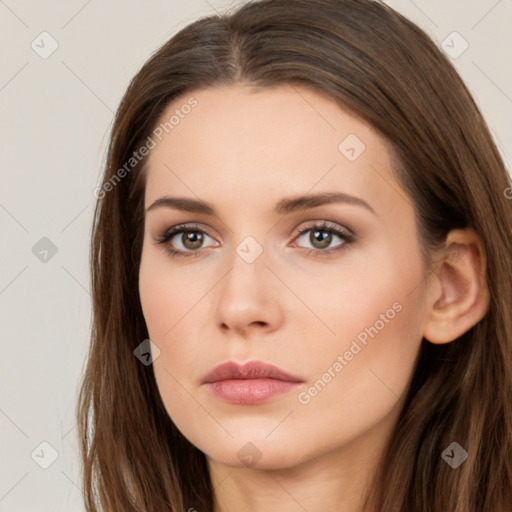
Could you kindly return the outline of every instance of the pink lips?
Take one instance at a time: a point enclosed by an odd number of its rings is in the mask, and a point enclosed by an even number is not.
[[[211,392],[219,398],[230,403],[254,405],[264,402],[274,396],[291,391],[305,381],[301,378],[288,373],[278,367],[258,361],[250,361],[243,366],[231,361],[215,367],[201,382],[207,385]]]

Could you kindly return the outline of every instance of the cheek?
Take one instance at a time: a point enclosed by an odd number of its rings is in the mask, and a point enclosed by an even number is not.
[[[333,316],[325,318],[337,333],[336,337],[325,335],[319,342],[321,349],[310,350],[306,356],[310,370],[308,386],[295,397],[294,414],[296,418],[294,439],[299,438],[327,452],[350,442],[379,425],[387,424],[399,413],[412,376],[421,338],[418,309],[421,302],[407,295],[408,291],[387,288],[378,293],[374,288],[355,307],[352,301],[345,301],[346,309],[342,313],[333,311]],[[288,431],[277,429],[274,434],[274,442],[287,444]]]
[[[167,330],[172,327],[172,322],[177,303],[169,292],[167,281],[165,274],[160,274],[159,279],[156,279],[156,269],[153,268],[145,271],[142,267],[139,282],[139,290],[142,309],[150,337],[155,340],[162,338]]]
[[[407,334],[407,317],[418,312],[421,307],[421,298],[417,295],[422,278],[422,269],[420,263],[414,259],[407,259],[396,251],[391,251],[387,246],[366,256],[362,251],[348,253],[339,265],[317,266],[291,273],[283,269],[282,273],[287,272],[286,281],[292,283],[294,292],[308,306],[303,308],[304,314],[297,322],[315,325],[315,331],[322,340],[322,346],[332,352],[342,350],[344,345],[357,338],[363,344],[374,337],[382,340],[381,344],[392,342],[394,338],[391,333]],[[319,347],[312,345],[315,350]]]
[[[198,378],[197,363],[204,354],[204,345],[196,326],[200,317],[205,317],[203,308],[205,296],[212,285],[206,277],[202,278],[193,273],[181,271],[176,265],[172,265],[167,256],[154,252],[150,249],[146,254],[143,250],[139,274],[139,292],[142,309],[149,337],[160,348],[160,356],[155,360],[154,368],[158,386],[163,396],[172,396],[175,404],[181,388],[179,383],[185,384]]]
[[[423,279],[420,259],[406,258],[399,253],[390,251],[379,255],[374,262],[353,260],[337,272],[332,272],[316,281],[323,284],[315,288],[306,280],[294,289],[307,298],[307,303],[319,318],[316,343],[307,343],[303,356],[311,363],[309,375],[314,382],[319,382],[304,397],[304,401],[317,401],[325,407],[337,402],[343,408],[342,403],[347,402],[360,409],[383,405],[382,412],[397,400],[406,389],[412,375],[422,336],[421,325],[423,314],[423,287],[419,285]]]
[[[202,411],[198,404],[184,388],[190,388],[189,378],[194,372],[190,370],[200,356],[197,345],[190,342],[190,333],[187,329],[187,321],[190,321],[191,308],[199,299],[201,292],[197,286],[191,286],[189,279],[185,279],[183,274],[171,269],[167,262],[161,261],[159,254],[146,259],[143,254],[139,276],[139,290],[141,303],[149,337],[160,349],[160,356],[153,361],[153,369],[158,390],[168,414],[186,437],[193,430],[194,418],[201,418]]]
[[[169,256],[165,255],[164,251],[155,251],[150,247],[147,252],[143,251],[139,273],[139,293],[144,317],[150,335],[154,340],[164,342],[172,337],[173,333],[179,328],[182,321],[186,321],[186,317],[194,306],[205,294],[207,290],[207,283],[202,279],[198,278],[194,279],[194,275],[180,270],[178,266],[169,261]]]

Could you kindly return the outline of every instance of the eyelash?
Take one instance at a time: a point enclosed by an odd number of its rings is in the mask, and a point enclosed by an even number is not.
[[[300,238],[303,234],[313,230],[318,231],[325,231],[338,236],[345,242],[330,249],[323,250],[319,249],[304,249],[308,255],[315,255],[328,256],[346,249],[347,246],[355,241],[355,236],[350,233],[339,228],[324,221],[320,224],[315,224],[299,228],[297,238]],[[187,232],[200,232],[207,235],[207,233],[196,224],[180,224],[167,229],[164,233],[158,237],[154,243],[158,245],[163,245],[167,253],[172,257],[187,257],[196,256],[201,250],[189,251],[175,250],[167,244],[175,235]]]

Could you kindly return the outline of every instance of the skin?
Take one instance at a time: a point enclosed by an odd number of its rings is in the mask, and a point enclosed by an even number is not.
[[[450,258],[435,254],[440,263],[429,273],[421,258],[413,205],[392,174],[389,154],[383,139],[370,126],[339,108],[332,100],[307,89],[285,85],[256,92],[241,84],[235,86],[206,88],[175,100],[161,119],[167,119],[192,95],[199,104],[159,141],[148,157],[145,208],[164,195],[205,200],[216,208],[218,216],[187,212],[163,206],[147,211],[138,287],[149,336],[160,352],[153,365],[158,387],[169,416],[187,439],[206,454],[216,498],[215,511],[290,512],[361,511],[364,493],[402,407],[423,335],[433,343],[450,342],[484,317],[489,294],[481,277],[485,260],[479,238],[470,229],[452,231],[446,241]],[[257,405],[228,404],[213,396],[201,380],[215,365],[231,360],[241,364],[252,359],[271,363],[305,380],[300,388]],[[283,197],[337,190],[365,200],[375,212],[355,204],[327,204],[283,215],[272,210]],[[166,245],[194,253],[191,257],[170,257],[163,245],[154,243],[165,230],[180,223],[199,223],[204,238],[203,245],[191,243],[179,233]],[[329,255],[321,255],[323,244],[313,239],[311,230],[301,235],[296,229],[324,222],[355,234],[355,241],[348,243],[334,234],[325,248],[344,247]],[[332,364],[352,347],[359,334],[380,320],[385,324],[367,342],[338,373]],[[367,148],[352,162],[338,148],[349,134],[355,134]],[[264,251],[250,264],[235,249],[250,235]],[[299,401],[299,392],[307,393],[330,369],[331,379],[306,403]],[[252,466],[237,455],[242,448],[254,457]],[[382,318],[393,305],[402,307],[386,323]]]

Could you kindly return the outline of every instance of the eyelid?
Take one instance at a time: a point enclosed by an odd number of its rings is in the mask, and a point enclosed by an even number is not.
[[[355,234],[351,230],[336,223],[330,221],[324,220],[316,220],[310,221],[306,226],[302,226],[298,229],[297,227],[298,235],[300,235],[314,228],[318,230],[324,229],[330,231],[336,232],[349,238],[351,237],[355,238]]]

